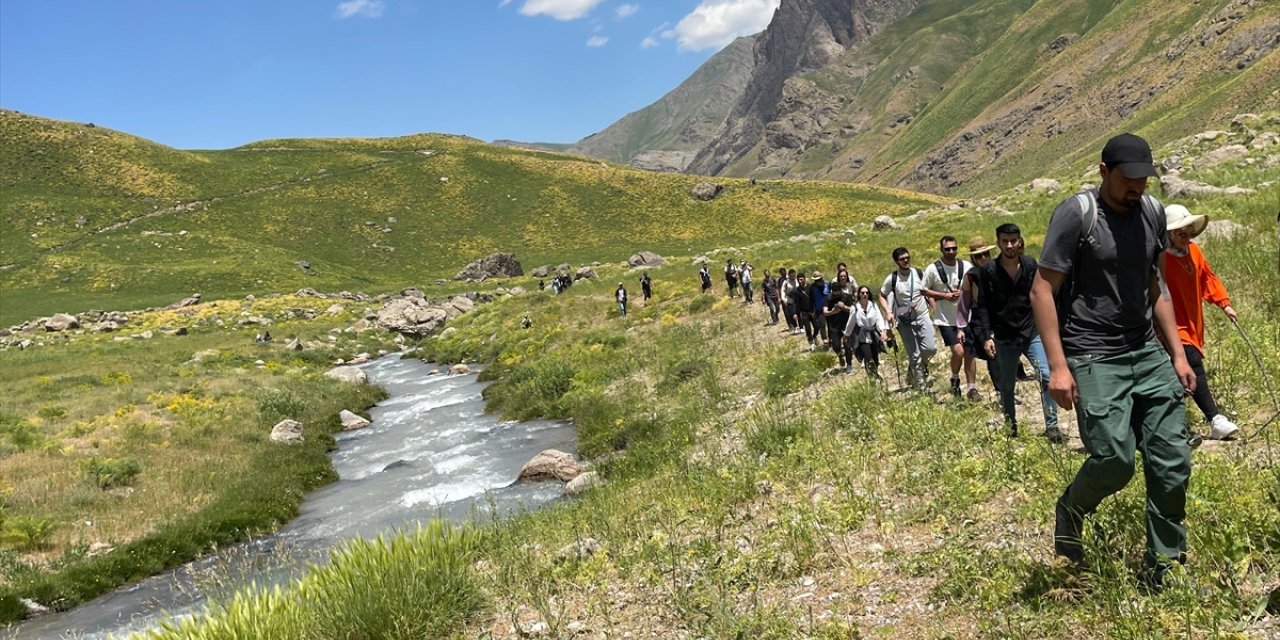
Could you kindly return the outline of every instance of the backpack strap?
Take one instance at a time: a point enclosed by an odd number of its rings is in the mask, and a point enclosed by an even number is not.
[[[1078,247],[1082,247],[1086,244],[1096,225],[1098,214],[1098,210],[1096,201],[1097,195],[1096,191],[1092,190],[1082,192],[1078,193],[1074,196],[1081,207],[1081,231],[1078,243]]]

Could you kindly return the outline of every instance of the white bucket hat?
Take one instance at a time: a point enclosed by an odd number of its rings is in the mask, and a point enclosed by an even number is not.
[[[1201,214],[1192,214],[1184,205],[1173,204],[1165,207],[1167,221],[1166,230],[1171,231],[1190,226],[1191,237],[1196,237],[1204,231],[1208,223],[1208,216]]]

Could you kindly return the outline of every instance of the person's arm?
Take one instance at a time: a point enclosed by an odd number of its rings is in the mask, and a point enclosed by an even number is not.
[[[888,284],[888,279],[879,291],[878,299],[880,305],[884,311],[884,317],[887,323],[891,325],[893,322],[893,315],[890,309],[887,297],[885,291]],[[896,295],[896,292],[892,292],[888,295]]]
[[[1237,314],[1231,305],[1229,296],[1223,284],[1201,253],[1199,263],[1199,274],[1201,281],[1204,301],[1219,307],[1233,321],[1237,321]]]
[[[1049,393],[1056,403],[1064,409],[1071,410],[1079,397],[1078,388],[1067,364],[1059,330],[1059,321],[1054,297],[1065,279],[1065,274],[1040,266],[1037,270],[1032,285],[1030,296],[1034,318],[1043,345],[1050,370]]]
[[[1155,328],[1169,355],[1179,382],[1188,394],[1193,393],[1196,387],[1196,375],[1190,367],[1181,344],[1172,304],[1169,294],[1162,284],[1165,261],[1162,256],[1158,259],[1159,271],[1152,276],[1149,285],[1150,295],[1154,297],[1153,314],[1155,321]]]
[[[923,272],[921,291],[922,295],[931,301],[942,299],[948,297],[942,292],[933,290],[934,285],[942,286],[941,278],[934,265],[929,265]]]
[[[852,337],[857,330],[858,324],[858,309],[854,309],[849,312],[849,317],[843,330],[843,335],[847,338]],[[875,308],[872,305],[871,308]]]
[[[995,357],[995,344],[993,338],[993,333],[990,327],[990,317],[985,298],[980,294],[981,288],[976,284],[977,277],[972,277],[966,292],[971,299],[970,316],[968,331],[973,337],[975,345],[979,345],[990,357]]]

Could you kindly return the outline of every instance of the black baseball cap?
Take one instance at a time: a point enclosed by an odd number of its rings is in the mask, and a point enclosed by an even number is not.
[[[1119,169],[1127,178],[1155,177],[1157,173],[1154,167],[1152,153],[1150,146],[1142,137],[1129,133],[1124,133],[1111,138],[1102,149],[1102,162],[1110,169]]]

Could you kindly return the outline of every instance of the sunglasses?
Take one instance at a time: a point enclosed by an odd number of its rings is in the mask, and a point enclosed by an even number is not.
[[[910,260],[910,256],[902,256],[897,259],[897,261],[901,262],[908,261]]]
[[[948,253],[953,253],[958,251],[958,247],[945,247],[941,249],[943,250],[941,251]]]

